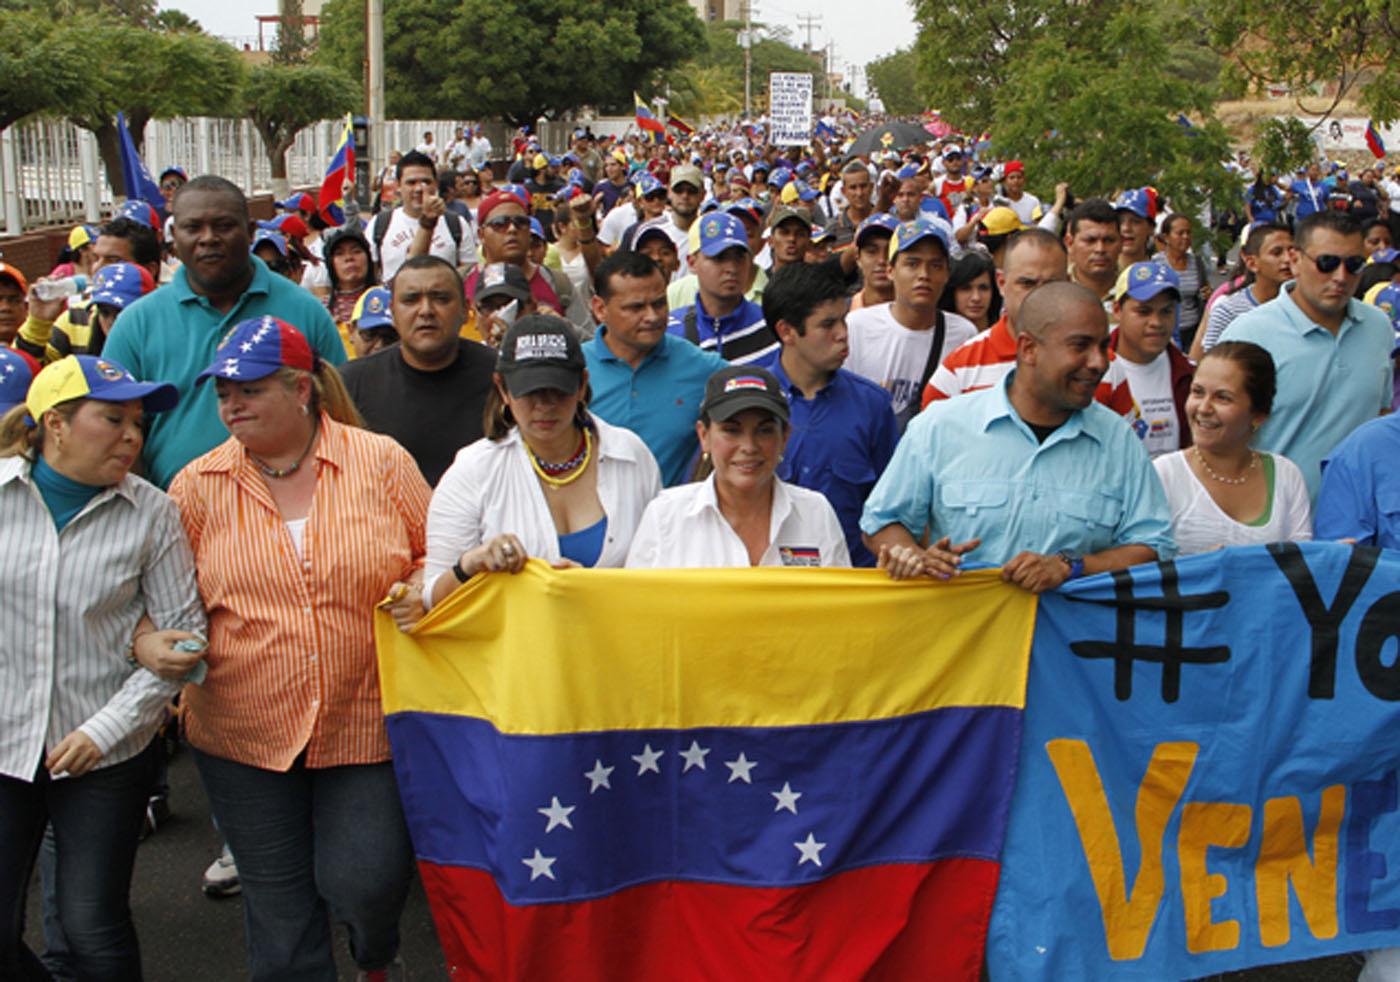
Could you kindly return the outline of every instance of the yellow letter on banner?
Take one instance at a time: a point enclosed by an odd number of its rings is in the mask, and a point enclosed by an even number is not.
[[[1127,894],[1122,854],[1116,828],[1091,750],[1083,740],[1062,739],[1049,741],[1047,751],[1073,814],[1101,908],[1109,954],[1115,961],[1142,957],[1164,890],[1162,843],[1165,829],[1188,781],[1199,747],[1191,742],[1162,743],[1156,747],[1138,792],[1135,816],[1141,859],[1131,895]]]
[[[1346,789],[1342,784],[1324,789],[1322,793],[1320,811],[1314,835],[1311,862],[1309,858],[1300,801],[1295,797],[1270,799],[1264,804],[1262,842],[1255,873],[1261,943],[1266,946],[1280,946],[1290,941],[1288,889],[1290,879],[1312,936],[1321,939],[1333,938],[1338,934],[1337,900],[1338,833],[1345,809]]]
[[[1240,933],[1239,922],[1233,919],[1216,923],[1211,920],[1211,901],[1225,894],[1228,887],[1227,877],[1208,872],[1206,860],[1208,847],[1240,847],[1248,842],[1252,812],[1248,805],[1217,802],[1192,802],[1183,807],[1178,840],[1178,847],[1187,947],[1191,953],[1232,949],[1238,946]]]

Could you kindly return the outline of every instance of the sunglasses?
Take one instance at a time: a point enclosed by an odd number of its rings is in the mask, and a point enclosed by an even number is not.
[[[529,217],[524,215],[517,215],[513,216],[504,216],[492,217],[485,223],[486,227],[498,231],[502,231],[512,226],[518,229],[525,229],[529,227],[530,221]]]
[[[176,190],[181,186],[182,182],[176,181],[165,181],[160,186],[162,190]]]
[[[1367,261],[1367,257],[1360,255],[1352,255],[1344,257],[1334,254],[1324,254],[1317,256],[1313,256],[1299,249],[1300,253],[1312,261],[1320,273],[1329,274],[1333,272],[1340,266],[1344,264],[1347,275],[1354,275],[1358,274]]]

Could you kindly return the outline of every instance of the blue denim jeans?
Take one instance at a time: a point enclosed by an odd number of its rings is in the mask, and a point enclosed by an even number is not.
[[[140,950],[130,912],[129,891],[138,839],[150,786],[158,763],[152,747],[131,759],[78,777],[53,781],[41,765],[32,782],[0,776],[0,932],[0,979],[48,980],[49,974],[22,940],[26,891],[47,822],[53,825],[57,854],[55,882],[58,911],[68,939],[74,971],[78,980],[141,980]]]
[[[360,970],[384,969],[399,952],[399,922],[413,876],[413,855],[391,762],[311,769],[300,759],[286,772],[271,771],[196,751],[192,752],[217,821],[237,863],[242,888],[250,978],[256,982],[336,982],[329,918],[348,925],[351,954]]]

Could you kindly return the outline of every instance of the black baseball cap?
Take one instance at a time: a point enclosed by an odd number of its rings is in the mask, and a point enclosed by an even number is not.
[[[713,421],[724,421],[747,409],[760,409],[770,412],[786,424],[789,420],[789,407],[779,382],[773,374],[765,369],[746,365],[731,365],[718,370],[707,380],[704,399],[701,406],[701,413]]]
[[[517,320],[507,332],[501,344],[497,370],[504,378],[512,396],[519,397],[545,388],[572,393],[580,387],[586,368],[586,362],[575,329],[562,318],[548,314],[531,314]]]

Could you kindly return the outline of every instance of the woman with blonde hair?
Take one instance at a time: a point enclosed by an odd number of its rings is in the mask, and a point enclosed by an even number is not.
[[[52,825],[56,847],[56,898],[74,969],[79,979],[140,979],[140,954],[128,899],[136,846],[160,755],[151,740],[178,685],[136,665],[141,660],[170,664],[171,646],[204,630],[205,620],[176,506],[164,493],[129,471],[142,449],[144,413],[170,410],[178,399],[174,385],[139,382],[114,361],[90,356],[68,356],[49,365],[34,380],[24,401],[0,419],[0,566],[0,665],[0,979],[50,977],[22,939],[27,886],[46,824]],[[174,676],[189,671],[199,655],[184,656]]]
[[[208,678],[185,694],[187,734],[215,816],[237,863],[243,892],[250,976],[256,979],[335,980],[329,913],[347,924],[352,955],[363,978],[401,978],[398,923],[412,877],[412,854],[397,792],[381,708],[373,630],[373,608],[388,593],[418,608],[414,569],[421,556],[429,490],[411,456],[391,438],[364,430],[335,369],[321,360],[295,328],[270,316],[237,324],[196,384],[214,379],[220,416],[231,438],[187,466],[171,483],[195,557],[199,586],[209,617]]]

